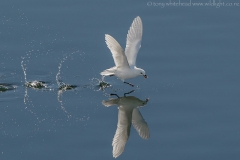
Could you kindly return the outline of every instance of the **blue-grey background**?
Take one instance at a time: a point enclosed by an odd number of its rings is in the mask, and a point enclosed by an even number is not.
[[[172,6],[164,7],[153,5],[153,3],[168,3],[168,0],[150,1],[141,0],[127,1],[120,1],[40,0],[2,0],[0,6],[0,83],[4,86],[12,89],[0,93],[0,160],[56,159],[60,160],[95,159],[112,159],[112,148],[111,143],[117,127],[117,107],[106,108],[102,104],[102,100],[108,100],[110,93],[116,93],[120,96],[133,89],[114,77],[104,79],[113,86],[101,92],[97,86],[101,71],[114,65],[111,54],[104,41],[104,34],[111,34],[125,48],[126,34],[133,20],[137,15],[142,18],[144,31],[142,44],[137,61],[137,66],[145,70],[149,78],[139,77],[128,81],[138,86],[132,94],[140,99],[150,98],[148,104],[140,110],[149,126],[151,136],[149,140],[144,140],[140,138],[135,130],[131,128],[131,134],[124,152],[118,159],[127,159],[198,160],[227,159],[236,160],[240,159],[240,84],[240,44],[240,23],[239,19],[240,11],[240,6]],[[47,82],[48,89],[33,89],[24,87],[25,80],[22,65],[26,70],[27,81],[39,80]],[[65,83],[77,85],[76,89],[60,93],[55,79],[58,72]],[[221,0],[225,3],[238,3],[238,0]],[[192,2],[210,2],[207,0],[192,0]],[[180,2],[190,2],[186,0]]]

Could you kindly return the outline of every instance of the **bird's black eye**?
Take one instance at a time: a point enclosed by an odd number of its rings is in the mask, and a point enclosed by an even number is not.
[[[143,74],[141,71],[140,74]]]

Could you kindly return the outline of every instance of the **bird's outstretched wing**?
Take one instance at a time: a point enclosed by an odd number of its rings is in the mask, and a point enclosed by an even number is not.
[[[141,18],[139,16],[135,18],[129,30],[128,31],[126,43],[125,53],[127,57],[128,62],[130,66],[135,66],[136,64],[136,60],[138,52],[141,46],[142,35],[143,29]]]
[[[132,117],[132,110],[126,110],[119,107],[118,116],[118,123],[116,132],[114,137],[113,140],[112,144],[113,148],[113,157],[116,158],[120,155],[121,155],[124,150],[125,146],[130,134],[131,121]]]
[[[143,118],[138,108],[135,108],[134,110],[133,108],[132,121],[134,127],[137,131],[141,138],[142,137],[144,139],[148,139],[150,136],[149,130],[148,126],[146,122]]]
[[[105,35],[105,39],[107,46],[110,50],[112,54],[115,64],[117,68],[129,68],[129,66],[126,55],[125,56],[124,51],[118,42],[111,36],[107,34]]]

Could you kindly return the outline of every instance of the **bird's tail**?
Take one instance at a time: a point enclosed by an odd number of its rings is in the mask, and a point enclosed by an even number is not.
[[[119,103],[119,99],[111,99],[109,100],[103,100],[102,103],[104,106],[109,107],[115,105],[117,105]]]
[[[103,76],[113,76],[114,74],[114,67],[107,69],[101,72],[100,74]]]
[[[106,70],[100,73],[102,76],[110,76],[114,74]]]

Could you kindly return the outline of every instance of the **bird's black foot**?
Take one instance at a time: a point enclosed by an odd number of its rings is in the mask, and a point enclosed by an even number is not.
[[[116,94],[110,94],[110,96],[113,96],[114,95],[118,97],[119,99],[120,97]]]
[[[125,98],[126,96],[126,95],[131,93],[135,91],[136,90],[132,90],[132,91],[125,93],[124,94]]]
[[[128,82],[123,82],[125,83],[133,87],[134,87],[134,85]]]

